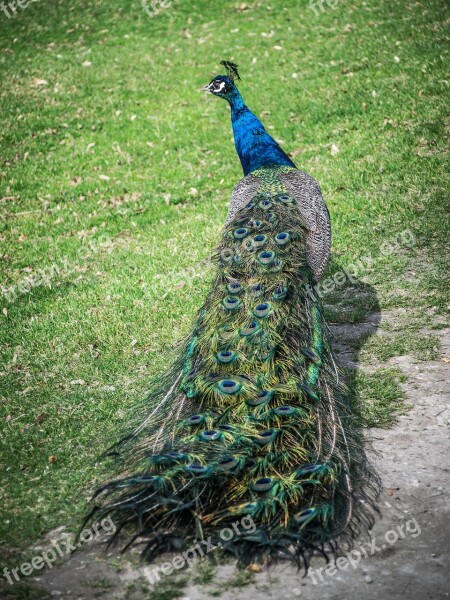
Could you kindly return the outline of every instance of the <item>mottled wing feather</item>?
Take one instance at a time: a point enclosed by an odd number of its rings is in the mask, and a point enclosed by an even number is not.
[[[322,196],[320,188],[316,181],[308,174],[298,170],[279,175],[281,179],[295,199],[300,212],[305,221],[308,232],[307,237],[307,259],[313,273],[314,279],[318,282],[322,277],[329,261],[331,246],[331,229],[329,213]]]
[[[246,207],[247,205],[256,194],[260,185],[260,180],[255,176],[251,174],[240,180],[233,190],[231,198],[229,211],[225,225],[226,226],[231,222],[237,212]]]

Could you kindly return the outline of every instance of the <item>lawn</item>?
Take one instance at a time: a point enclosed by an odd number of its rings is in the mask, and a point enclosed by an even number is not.
[[[240,63],[244,98],[298,164],[318,180],[330,210],[333,229],[333,261],[325,277],[357,272],[358,285],[346,276],[322,291],[332,322],[363,321],[370,308],[362,286],[374,289],[383,312],[407,308],[406,318],[389,323],[389,336],[369,339],[361,357],[372,370],[357,377],[368,425],[388,426],[401,403],[401,375],[384,364],[390,357],[410,353],[418,360],[439,355],[438,339],[429,333],[443,327],[447,304],[445,243],[448,235],[448,110],[449,76],[448,28],[450,12],[444,1],[344,0],[315,14],[307,1],[258,1],[174,0],[150,18],[138,0],[38,0],[9,18],[0,11],[0,266],[0,351],[1,492],[0,553],[10,561],[56,525],[76,526],[99,471],[96,460],[133,403],[143,397],[149,378],[168,363],[176,341],[186,334],[208,288],[211,273],[206,260],[219,237],[232,188],[242,175],[232,142],[228,110],[225,103],[198,92],[219,71],[222,58]]]

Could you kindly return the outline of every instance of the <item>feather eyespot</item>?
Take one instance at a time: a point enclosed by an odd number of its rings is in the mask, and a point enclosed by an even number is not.
[[[226,287],[227,291],[231,294],[237,294],[241,292],[242,291],[242,287],[240,283],[238,282],[230,282]]]
[[[244,337],[250,336],[254,334],[260,330],[260,328],[259,324],[255,321],[254,321],[247,327],[241,328],[240,331],[240,335]]]
[[[272,206],[272,202],[268,199],[266,199],[259,202],[258,206],[264,210],[267,210],[271,208]]]
[[[177,463],[185,461],[190,457],[187,454],[173,451],[164,454],[158,455],[153,455],[151,458],[151,462],[155,464],[172,463]]]
[[[252,296],[255,297],[259,296],[263,293],[264,289],[262,284],[260,283],[256,283],[249,288],[249,290]]]
[[[228,350],[226,351],[222,351],[216,354],[217,358],[217,359],[220,363],[224,364],[228,364],[236,360],[237,356],[237,354],[233,351]]]
[[[251,484],[251,489],[257,492],[264,492],[268,491],[274,486],[275,482],[272,478],[268,477],[264,477],[257,480]]]
[[[259,229],[261,228],[263,224],[260,220],[255,220],[253,219],[249,221],[247,225],[252,228],[255,229]]]
[[[261,248],[266,244],[268,240],[267,236],[263,235],[264,234],[259,234],[252,239],[252,245],[256,248]]]
[[[271,428],[260,433],[256,436],[256,439],[259,443],[264,444],[268,443],[274,440],[277,434],[277,430],[275,430]]]
[[[229,470],[235,467],[238,463],[238,462],[234,457],[230,456],[220,460],[218,463],[218,467],[223,470]]]
[[[310,508],[303,510],[298,513],[294,515],[294,519],[297,523],[301,524],[305,524],[311,521],[316,516],[318,511],[316,507],[310,507]]]
[[[202,475],[208,473],[210,469],[207,466],[198,464],[190,464],[185,467],[185,469],[189,472],[193,473],[195,475]]]
[[[275,241],[278,246],[283,246],[287,245],[290,240],[290,234],[286,232],[279,232],[275,237]]]
[[[235,310],[239,308],[241,304],[240,300],[238,298],[232,297],[226,297],[222,302],[222,304],[226,310]]]
[[[278,301],[283,300],[286,296],[288,291],[286,287],[282,286],[276,288],[273,293],[272,296],[274,300]]]
[[[222,437],[222,433],[216,430],[207,430],[200,433],[200,438],[205,441],[213,441],[220,440]]]
[[[235,429],[232,425],[226,424],[222,424],[217,427],[222,431],[229,432],[234,432],[235,430]]]
[[[204,415],[198,414],[194,415],[193,415],[186,419],[186,424],[189,425],[197,425],[203,423],[205,419]]]
[[[233,234],[236,239],[242,239],[246,237],[248,235],[249,231],[247,228],[243,227],[236,229]]]
[[[303,477],[306,475],[310,475],[318,472],[324,470],[325,465],[321,463],[317,463],[319,464],[313,464],[307,465],[301,468],[296,471],[296,475],[298,478]]]
[[[296,413],[297,412],[295,408],[290,406],[285,405],[287,406],[282,406],[274,408],[274,413],[280,416],[288,416]]]
[[[276,256],[275,252],[266,250],[262,252],[258,255],[257,259],[260,264],[265,266],[269,265],[274,262]]]
[[[282,194],[277,197],[277,200],[285,204],[289,204],[293,202],[293,200],[289,195],[285,194]]]
[[[271,311],[271,306],[269,302],[265,302],[256,306],[253,312],[254,316],[258,318],[263,318],[268,317]]]
[[[268,403],[272,396],[272,394],[268,391],[263,391],[255,398],[250,398],[246,401],[249,406],[253,406],[254,407],[264,405]]]
[[[280,272],[282,269],[283,265],[282,261],[278,258],[277,257],[269,267],[269,272],[273,273]]]
[[[224,379],[226,380],[221,380],[218,385],[219,391],[226,394],[233,394],[237,393],[241,389],[242,385],[240,382],[232,379]]]

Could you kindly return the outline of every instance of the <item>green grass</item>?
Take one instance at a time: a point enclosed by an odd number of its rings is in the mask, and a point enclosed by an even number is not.
[[[10,587],[2,590],[3,595],[2,596],[2,600],[51,600],[52,596],[47,592],[34,586],[32,586],[27,583],[20,583]]]
[[[145,596],[150,600],[174,600],[179,598],[185,596],[184,588],[187,583],[187,578],[172,578],[165,578],[155,585],[151,589]]]
[[[435,335],[418,335],[417,332],[406,331],[395,335],[382,335],[371,338],[365,346],[363,351],[362,356],[375,356],[382,361],[386,361],[390,358],[397,356],[411,355],[415,358],[421,360],[434,360],[438,358],[439,354],[439,338]]]
[[[167,364],[174,342],[187,332],[209,284],[210,272],[201,265],[218,239],[232,187],[242,175],[231,141],[229,117],[225,104],[198,91],[218,70],[223,57],[241,64],[243,96],[302,168],[318,178],[330,209],[333,226],[333,261],[329,276],[370,255],[374,266],[357,274],[384,309],[403,308],[420,310],[425,326],[442,317],[448,302],[445,283],[446,202],[448,187],[446,176],[448,117],[448,49],[444,46],[449,15],[445,1],[343,0],[316,18],[306,2],[221,2],[181,0],[150,20],[137,0],[75,0],[71,2],[41,0],[8,19],[0,12],[0,146],[1,338],[0,399],[3,520],[0,524],[0,552],[13,560],[22,549],[54,526],[77,523],[98,471],[94,460],[132,402],[143,396],[149,378]],[[353,295],[345,284],[325,298],[331,313],[342,322],[364,320],[369,294]],[[380,254],[383,242],[396,240],[405,229],[413,233],[413,245],[401,245],[390,255]],[[374,392],[371,408],[377,420],[379,391],[369,382]],[[386,373],[382,380],[390,390],[392,376]],[[21,289],[11,302],[11,286]]]
[[[380,369],[370,374],[359,371],[356,378],[357,389],[364,407],[363,413],[363,417],[366,427],[388,427],[393,424],[396,415],[405,411],[405,406],[403,402],[404,395],[399,384],[405,382],[405,377],[399,369],[391,368],[385,369]]]

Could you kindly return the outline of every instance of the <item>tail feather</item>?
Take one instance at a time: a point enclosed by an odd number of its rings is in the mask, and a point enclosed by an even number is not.
[[[328,332],[306,259],[305,226],[290,195],[273,184],[261,187],[255,197],[227,226],[214,257],[217,267],[215,280],[190,336],[173,368],[152,383],[142,422],[114,448],[124,455],[122,474],[98,490],[96,518],[108,514],[145,541],[144,554],[149,560],[164,550],[177,549],[197,539],[218,539],[220,531],[242,517],[252,518],[255,531],[241,531],[222,547],[236,555],[241,563],[289,557],[306,565],[311,552],[333,553],[338,543],[350,544],[353,537],[373,526],[378,481],[364,455],[361,425],[330,348]]]

